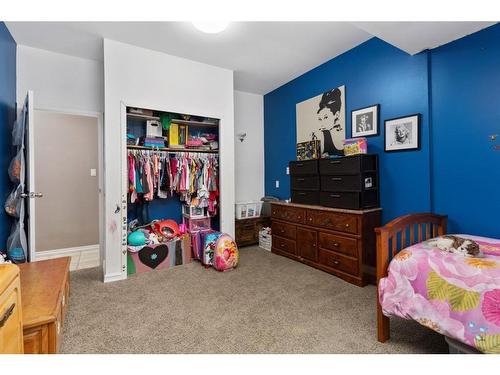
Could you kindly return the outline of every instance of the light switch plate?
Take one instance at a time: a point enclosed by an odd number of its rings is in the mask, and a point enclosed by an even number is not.
[[[94,177],[97,176],[97,170],[93,168],[91,169],[90,170],[90,176]]]
[[[279,188],[279,180],[276,180],[275,183],[276,188]]]
[[[286,174],[289,175],[289,167],[287,167],[286,170]]]

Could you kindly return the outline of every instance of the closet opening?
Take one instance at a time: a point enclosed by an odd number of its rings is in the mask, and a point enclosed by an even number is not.
[[[125,237],[121,243],[127,248],[121,253],[126,254],[127,275],[183,264],[191,259],[191,237],[200,231],[220,230],[219,143],[219,119],[187,114],[168,112],[127,106],[126,111],[126,188],[127,193]]]

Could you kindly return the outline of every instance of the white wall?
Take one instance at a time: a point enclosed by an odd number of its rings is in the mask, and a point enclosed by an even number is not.
[[[126,216],[122,203],[126,198],[126,163],[121,164],[126,160],[125,129],[124,106],[134,106],[217,118],[221,119],[220,140],[220,191],[222,199],[221,206],[221,229],[234,236],[234,98],[233,75],[232,71],[105,39],[104,45],[105,130],[105,249],[104,280],[111,281],[126,278],[126,250],[126,241],[122,242],[127,231],[123,228],[123,221]],[[115,213],[117,206],[122,207],[121,212]]]
[[[248,201],[259,201],[264,195],[264,128],[263,105],[263,96],[239,91],[234,91],[234,98],[235,126],[235,193],[237,202]],[[243,142],[238,139],[238,133],[245,133],[247,134]]]
[[[55,109],[76,111],[103,112],[104,106],[103,62],[75,57],[21,45],[17,45],[17,105],[21,107],[28,90],[34,90],[34,104],[36,109]]]

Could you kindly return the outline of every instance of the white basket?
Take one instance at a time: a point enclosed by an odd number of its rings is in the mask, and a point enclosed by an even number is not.
[[[235,213],[236,219],[242,219],[258,217],[261,215],[262,202],[241,202],[235,204]]]
[[[259,234],[259,247],[260,247],[268,251],[271,251],[272,243],[272,235],[267,233],[266,231],[260,231]]]

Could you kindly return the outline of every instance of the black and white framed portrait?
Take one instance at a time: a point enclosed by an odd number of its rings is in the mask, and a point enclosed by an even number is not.
[[[408,116],[385,120],[385,152],[408,150],[416,150],[420,149],[420,128],[421,114],[416,114]]]
[[[320,140],[321,148],[321,154],[336,155],[343,156],[343,142],[345,139],[345,86],[340,86],[317,96],[296,104],[296,117],[297,143],[305,142],[317,139]]]
[[[366,107],[351,111],[351,137],[361,137],[374,136],[379,134],[379,104]]]

